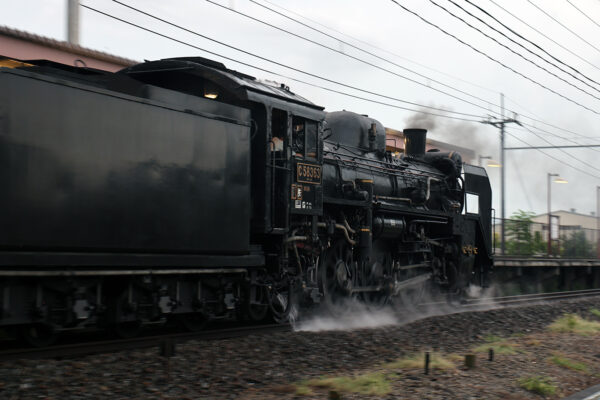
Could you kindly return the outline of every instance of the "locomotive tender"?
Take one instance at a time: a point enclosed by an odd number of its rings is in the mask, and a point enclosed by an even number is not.
[[[330,305],[355,296],[376,307],[428,288],[459,296],[471,282],[485,285],[492,269],[491,190],[485,169],[464,164],[457,153],[425,152],[425,129],[405,129],[405,152],[400,158],[386,151],[385,127],[374,118],[345,111],[328,113],[284,86],[258,80],[207,59],[192,57],[145,62],[114,73],[41,61],[0,60],[0,179],[5,189],[0,204],[0,328],[20,328],[27,339],[40,345],[58,330],[90,326],[112,326],[123,336],[135,334],[141,325],[177,317],[190,329],[199,329],[207,319],[236,316],[262,321],[269,313],[277,322],[292,319],[299,304],[322,303]]]

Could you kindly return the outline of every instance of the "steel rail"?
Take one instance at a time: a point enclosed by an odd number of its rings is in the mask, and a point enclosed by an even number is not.
[[[168,341],[178,344],[193,340],[216,340],[247,336],[253,334],[265,334],[279,332],[291,331],[291,324],[270,324],[268,325],[261,325],[209,330],[197,332],[176,333],[161,335],[135,337],[137,338],[74,343],[57,345],[41,348],[19,348],[0,351],[0,362],[21,359],[34,359],[75,358],[96,354],[111,353],[126,350],[134,350],[154,347],[158,348],[163,342]]]
[[[484,306],[497,305],[533,304],[545,301],[561,300],[575,298],[600,296],[600,289],[584,289],[584,290],[543,293],[537,293],[521,295],[492,297],[471,299],[464,300],[459,307],[464,309]],[[438,302],[430,302],[418,304],[419,307],[448,305],[448,303],[444,301],[440,301]]]

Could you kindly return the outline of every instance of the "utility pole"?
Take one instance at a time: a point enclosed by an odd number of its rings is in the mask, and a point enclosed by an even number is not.
[[[501,155],[500,153],[501,183],[501,254],[505,254],[506,245],[505,244],[505,193],[505,124],[514,123],[521,125],[519,121],[516,120],[516,115],[512,118],[505,119],[504,114],[504,96],[501,92],[501,118],[498,120],[492,120],[482,121],[482,123],[492,125],[500,129],[500,147]]]
[[[600,260],[600,186],[596,186],[597,196],[596,218],[597,226],[596,235],[597,239],[597,258],[599,258]]]
[[[79,44],[79,4],[78,0],[67,0],[67,39],[70,44],[77,45]]]

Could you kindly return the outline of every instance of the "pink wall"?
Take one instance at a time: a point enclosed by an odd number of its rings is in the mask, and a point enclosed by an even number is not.
[[[0,56],[10,57],[23,60],[32,59],[45,59],[69,65],[83,66],[79,61],[76,65],[76,60],[80,60],[84,62],[87,67],[105,70],[113,72],[122,69],[129,65],[113,63],[96,59],[92,57],[81,55],[58,49],[53,48],[19,39],[0,35]]]

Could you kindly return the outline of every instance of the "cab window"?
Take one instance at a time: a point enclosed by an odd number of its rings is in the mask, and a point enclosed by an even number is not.
[[[307,120],[301,117],[293,117],[292,124],[293,128],[292,135],[292,150],[295,157],[304,158],[316,160],[318,155],[318,126],[316,121]]]
[[[304,157],[305,141],[305,119],[297,117],[293,117],[293,121],[292,144],[292,148],[293,154],[297,157]]]
[[[313,121],[306,121],[305,126],[306,150],[306,157],[312,159],[317,160],[317,147],[318,143],[317,138],[317,123]]]

